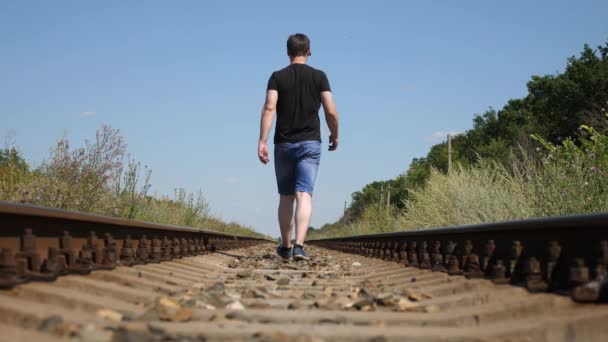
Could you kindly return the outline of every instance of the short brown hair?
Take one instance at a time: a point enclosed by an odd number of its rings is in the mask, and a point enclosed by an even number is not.
[[[304,34],[300,33],[296,33],[289,36],[287,43],[287,48],[289,56],[294,57],[302,56],[306,56],[310,49],[310,41],[308,37]]]

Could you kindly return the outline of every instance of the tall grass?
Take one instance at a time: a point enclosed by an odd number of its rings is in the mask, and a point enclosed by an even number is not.
[[[136,218],[141,220],[166,224],[177,224],[187,226],[194,226],[203,227],[211,218],[210,209],[201,191],[196,194],[188,193],[183,189],[176,190],[173,198],[166,196],[151,196],[146,198],[143,205],[139,208]]]
[[[146,221],[203,228],[229,233],[253,236],[260,236],[252,228],[233,223],[226,223],[211,214],[209,204],[200,190],[197,194],[189,193],[183,189],[176,190],[173,197],[149,195],[151,171],[126,154],[126,142],[117,129],[104,125],[97,132],[94,140],[85,142],[83,146],[73,148],[68,138],[62,137],[51,150],[49,158],[43,161],[40,166],[32,169],[20,156],[16,147],[7,146],[0,150],[0,199],[44,206]]]
[[[459,167],[446,174],[433,170],[425,187],[419,190],[412,191],[410,199],[408,199],[402,221],[406,226],[419,228],[469,224],[528,218],[534,216],[533,200],[529,195],[529,183],[524,175],[518,172],[512,172],[501,164],[485,160],[481,160],[477,165],[469,167]]]
[[[589,213],[608,212],[608,136],[584,125],[576,139],[568,139],[557,145],[550,144],[537,136],[532,137],[539,142],[539,158],[530,158],[523,153],[511,156],[511,164],[506,166],[495,161],[481,159],[473,166],[458,166],[446,174],[433,169],[424,187],[411,190],[403,211],[380,209],[376,206],[368,207],[360,220],[346,225],[338,223],[313,232],[311,238],[343,236],[412,229],[482,223],[538,217],[555,216]]]
[[[387,208],[374,205],[364,209],[361,219],[345,224],[339,222],[325,226],[319,230],[314,229],[309,231],[308,236],[309,239],[358,235],[373,233],[391,232],[399,229],[403,223],[402,215],[398,210],[393,207]]]

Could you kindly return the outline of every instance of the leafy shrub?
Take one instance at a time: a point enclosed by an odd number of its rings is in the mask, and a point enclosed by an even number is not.
[[[34,179],[28,186],[28,195],[27,202],[56,208],[69,209],[85,212],[107,213],[111,211],[113,200],[111,190],[121,177],[123,168],[122,160],[126,149],[126,144],[119,131],[105,125],[97,132],[95,142],[86,141],[83,147],[72,148],[68,139],[64,137],[59,140],[52,151],[49,159],[44,161],[40,167],[36,170]]]
[[[598,212],[608,211],[608,135],[588,126],[583,125],[579,130],[579,135],[577,139],[566,139],[559,145],[552,144],[537,136],[532,137],[539,142],[545,151],[540,165],[528,177],[534,188],[536,216],[561,215]],[[608,117],[605,113],[607,122]]]

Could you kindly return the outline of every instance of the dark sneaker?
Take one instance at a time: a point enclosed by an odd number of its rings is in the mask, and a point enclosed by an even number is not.
[[[276,251],[277,254],[282,258],[287,260],[292,258],[292,254],[293,252],[292,248],[288,247],[286,247],[281,244],[282,245],[277,246]]]
[[[310,259],[308,255],[306,253],[301,245],[295,245],[293,251],[293,259],[296,260],[308,260]]]

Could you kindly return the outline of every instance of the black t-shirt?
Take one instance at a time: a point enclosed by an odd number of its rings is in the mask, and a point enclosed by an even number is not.
[[[324,72],[313,68],[305,64],[292,64],[282,69],[274,72],[268,82],[267,90],[278,90],[277,117],[274,140],[274,144],[285,142],[296,142],[310,140],[321,142],[319,111],[321,103],[321,91],[331,91],[328,80]]]

